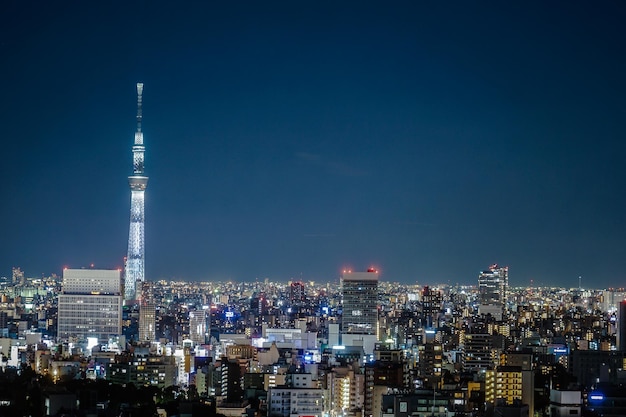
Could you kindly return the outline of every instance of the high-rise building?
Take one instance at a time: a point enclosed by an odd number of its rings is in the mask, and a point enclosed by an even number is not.
[[[291,305],[297,305],[305,301],[305,288],[304,284],[300,281],[290,283],[289,293],[289,297]]]
[[[9,319],[8,315],[6,311],[0,311],[0,337],[4,338],[8,338],[9,336]]]
[[[196,344],[200,345],[206,343],[207,333],[207,316],[205,310],[193,310],[189,312],[189,338]]]
[[[357,272],[345,271],[342,277],[342,333],[349,334],[371,335],[378,336],[378,271],[369,268],[367,272]]]
[[[438,322],[439,316],[441,312],[443,299],[441,292],[438,290],[430,288],[427,286],[425,286],[422,291],[422,305],[424,316],[425,321],[425,325],[427,328],[438,327]]]
[[[18,267],[13,267],[12,270],[12,282],[13,284],[17,284],[24,285],[25,278],[24,277],[24,272]]]
[[[156,308],[152,291],[152,286],[150,282],[143,282],[142,287],[142,292],[139,310],[139,342],[152,342],[156,340]]]
[[[418,354],[419,359],[417,369],[418,375],[423,381],[425,387],[438,387],[440,383],[442,374],[444,359],[444,353],[442,344],[435,342],[426,342],[426,343],[418,347]]]
[[[144,158],[145,148],[143,140],[142,123],[142,105],[143,83],[137,83],[137,129],[135,133],[135,137],[134,144],[132,148],[133,156],[133,174],[128,177],[131,191],[130,226],[129,230],[128,251],[126,262],[125,274],[124,297],[125,300],[135,300],[139,294],[137,294],[137,285],[145,280],[145,258],[144,235],[144,194],[147,186],[148,178],[144,173]]]
[[[617,304],[617,325],[616,344],[617,350],[622,351],[626,351],[626,299]]]
[[[495,368],[496,360],[493,338],[490,334],[477,334],[473,333],[464,335],[463,369],[463,370],[469,372],[478,372],[482,370],[491,369]]]
[[[492,264],[489,269],[481,272],[478,277],[479,299],[481,305],[496,305],[504,307],[507,299],[508,283],[508,266],[504,267],[501,267],[496,264]]]
[[[374,360],[364,364],[365,383],[363,413],[363,417],[369,417],[380,416],[380,411],[382,408],[382,396],[387,393],[392,389],[408,389],[411,385],[412,380],[409,368],[409,363],[404,358],[403,350],[391,348],[383,344],[377,344],[374,351]]]
[[[64,269],[63,274],[63,281],[62,292],[58,297],[58,337],[65,340],[72,338],[80,342],[90,337],[97,337],[100,342],[107,342],[110,337],[121,335],[122,309],[122,300],[120,274],[120,270],[72,269]]]

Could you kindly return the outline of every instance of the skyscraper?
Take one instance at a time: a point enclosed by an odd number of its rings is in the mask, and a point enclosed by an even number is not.
[[[617,306],[617,325],[616,344],[617,350],[622,352],[626,351],[626,300],[622,300]]]
[[[63,274],[63,281],[62,292],[58,297],[58,338],[65,339],[74,338],[79,341],[84,340],[89,337],[97,337],[100,342],[107,342],[110,336],[116,336],[121,334],[122,307],[122,300],[119,270],[71,269],[64,269]]]
[[[156,340],[156,308],[152,291],[152,286],[150,282],[142,282],[142,293],[140,298],[139,319],[139,342],[152,342]]]
[[[291,305],[302,303],[305,299],[305,288],[304,283],[300,281],[296,281],[291,283],[289,289],[289,297]]]
[[[479,300],[481,305],[495,305],[505,307],[507,298],[508,284],[508,267],[500,267],[496,264],[492,264],[489,269],[481,272],[478,277],[479,295]]]
[[[193,310],[189,312],[189,320],[190,324],[189,337],[194,343],[200,345],[206,343],[207,333],[207,318],[205,310],[199,309],[201,310]]]
[[[25,278],[24,277],[24,272],[18,267],[13,267],[12,270],[12,282],[13,284],[17,284],[24,285]]]
[[[427,286],[425,286],[422,291],[422,303],[425,322],[424,324],[427,328],[438,327],[438,321],[442,306],[443,299],[440,291],[435,289],[430,288]]]
[[[137,129],[135,133],[135,137],[134,144],[132,148],[133,156],[133,174],[128,177],[131,191],[130,226],[129,230],[128,251],[125,271],[124,300],[134,300],[138,297],[137,290],[137,285],[145,280],[145,258],[144,235],[144,195],[147,185],[148,177],[144,175],[144,159],[145,147],[143,142],[142,121],[142,103],[143,83],[137,83]]]
[[[342,279],[342,302],[343,306],[342,321],[342,333],[349,334],[372,335],[378,336],[378,271],[369,268],[367,272],[344,272]]]

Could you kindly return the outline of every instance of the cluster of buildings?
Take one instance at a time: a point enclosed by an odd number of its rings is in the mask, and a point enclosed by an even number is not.
[[[164,388],[172,386],[195,390],[199,400],[213,403],[220,414],[237,416],[256,413],[270,417],[331,416],[365,417],[483,415],[584,415],[586,410],[618,415],[625,411],[614,405],[623,400],[620,389],[626,381],[625,293],[621,291],[547,288],[509,288],[508,269],[493,265],[481,273],[475,286],[420,286],[381,282],[376,269],[360,272],[345,271],[338,282],[320,284],[298,281],[283,284],[270,282],[224,283],[142,282],[138,301],[124,302],[123,278],[119,270],[65,269],[62,277],[28,278],[16,267],[11,278],[0,281],[0,367],[27,367],[60,381],[69,378],[104,379],[113,383]]]
[[[129,178],[131,197],[128,249],[124,270],[64,269],[62,277],[29,278],[17,267],[10,278],[0,279],[0,374],[27,369],[61,383],[70,379],[107,381],[116,386],[152,387],[212,405],[223,416],[310,417],[370,417],[535,416],[626,415],[626,303],[624,291],[547,288],[509,288],[508,267],[493,265],[478,274],[477,286],[423,286],[381,282],[375,268],[362,272],[344,271],[339,282],[320,283],[297,281],[284,284],[269,281],[209,283],[152,281],[145,280],[144,233],[144,194],[149,180],[144,171],[144,144],[142,128],[142,83],[137,84],[137,126],[133,148],[133,171]],[[65,410],[78,408],[79,399],[72,392],[56,395]],[[46,415],[53,415],[62,408],[47,396]],[[0,416],[11,403],[0,390]],[[106,404],[99,402],[91,415],[106,415]]]

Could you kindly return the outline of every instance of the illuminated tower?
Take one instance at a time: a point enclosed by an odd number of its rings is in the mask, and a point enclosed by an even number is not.
[[[137,83],[137,129],[132,150],[133,154],[133,174],[128,177],[131,193],[130,226],[129,232],[128,251],[126,263],[125,277],[124,296],[124,300],[135,300],[137,298],[137,284],[145,281],[145,257],[144,234],[144,193],[147,186],[148,177],[144,175],[144,159],[145,147],[143,143],[142,120],[142,103],[143,83]]]

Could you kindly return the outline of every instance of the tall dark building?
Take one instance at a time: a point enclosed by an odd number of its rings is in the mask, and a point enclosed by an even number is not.
[[[493,338],[490,334],[483,333],[479,334],[465,334],[463,361],[463,370],[469,372],[478,372],[482,370],[491,369],[495,366],[495,361],[492,354],[493,344]]]
[[[152,291],[152,283],[143,281],[141,290],[142,292],[140,303],[139,318],[139,342],[152,342],[156,340],[156,307]]]
[[[342,321],[342,333],[353,334],[373,335],[378,336],[378,271],[369,268],[368,272],[345,272],[342,277],[342,302],[343,306]]]
[[[295,282],[291,283],[289,290],[289,297],[291,305],[297,305],[305,301],[305,288],[304,284],[300,280]]]
[[[383,393],[387,393],[389,389],[408,389],[410,386],[410,378],[408,362],[404,360],[403,350],[399,349],[393,349],[381,344],[377,344],[374,351],[374,361],[364,364],[365,382],[365,394],[363,415],[366,417],[372,417],[380,414],[375,411],[380,410],[382,406],[380,403]]]
[[[442,296],[440,291],[432,289],[425,285],[422,292],[422,305],[424,316],[426,323],[425,322],[426,327],[430,328],[434,327],[438,327],[438,321],[439,315],[441,311],[442,300]]]
[[[481,272],[478,277],[479,297],[480,304],[485,305],[494,305],[505,306],[507,298],[508,284],[508,267],[501,267],[496,264],[492,264],[489,269]]]
[[[618,305],[617,318],[617,330],[616,345],[618,351],[626,352],[626,300],[622,300]]]

